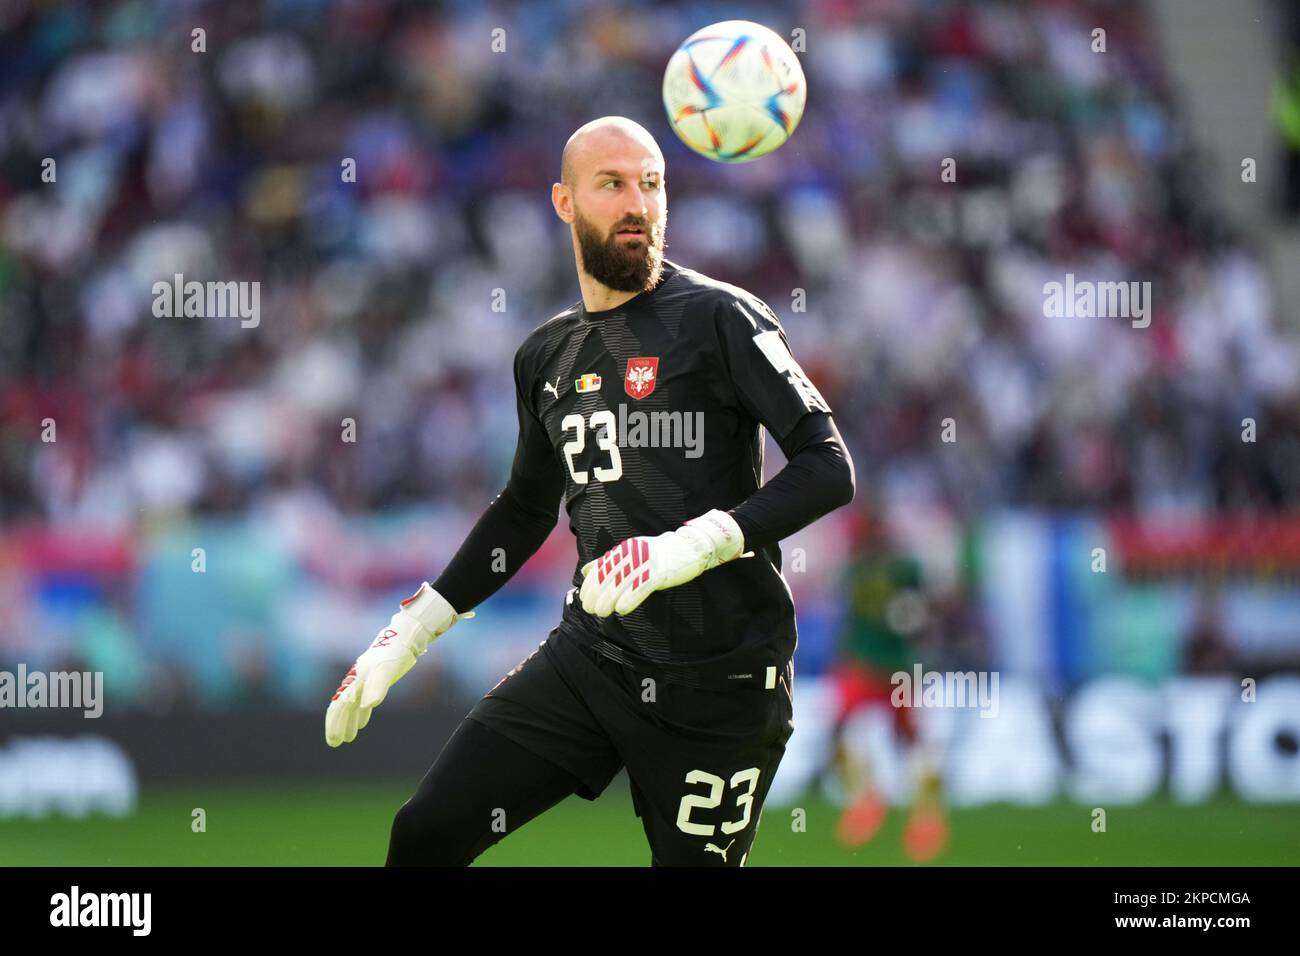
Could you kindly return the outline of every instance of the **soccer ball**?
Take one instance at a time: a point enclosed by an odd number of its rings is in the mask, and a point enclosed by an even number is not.
[[[736,163],[752,161],[775,150],[787,140],[801,119],[806,100],[806,82],[797,56],[779,35],[758,23],[732,19],[703,28],[686,39],[669,60],[663,82],[663,98],[669,121],[680,139],[695,152],[718,162]]]

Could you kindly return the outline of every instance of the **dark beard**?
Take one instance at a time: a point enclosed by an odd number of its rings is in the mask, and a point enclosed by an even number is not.
[[[666,213],[666,209],[659,221],[649,228],[646,223],[621,223],[614,229],[613,234],[603,238],[579,212],[575,220],[583,267],[588,274],[607,287],[616,291],[639,292],[651,290],[659,283],[662,274]],[[637,225],[647,230],[639,246],[630,246],[617,236],[617,229]]]

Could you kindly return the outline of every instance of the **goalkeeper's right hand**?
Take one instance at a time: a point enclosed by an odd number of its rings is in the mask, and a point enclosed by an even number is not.
[[[354,740],[359,730],[367,725],[373,708],[383,701],[390,687],[406,674],[433,641],[452,627],[459,619],[474,617],[473,612],[459,615],[441,595],[425,582],[413,596],[403,601],[387,627],[381,630],[369,648],[357,659],[333,697],[326,714],[326,741],[332,748]]]

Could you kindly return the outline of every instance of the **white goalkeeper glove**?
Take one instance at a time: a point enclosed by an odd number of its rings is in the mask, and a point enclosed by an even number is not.
[[[382,629],[368,649],[357,659],[333,697],[326,714],[326,741],[332,748],[354,740],[359,730],[367,725],[373,708],[384,700],[390,687],[407,673],[432,642],[460,619],[474,617],[473,612],[459,615],[441,595],[425,582],[415,594],[403,601],[387,627]]]
[[[639,536],[625,540],[582,568],[584,579],[580,593],[582,607],[587,612],[603,618],[613,612],[628,615],[654,592],[686,583],[712,568],[741,556],[744,546],[742,530],[728,513],[716,509],[686,523],[678,529],[655,536]]]

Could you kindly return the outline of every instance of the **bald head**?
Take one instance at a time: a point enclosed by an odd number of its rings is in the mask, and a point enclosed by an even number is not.
[[[573,190],[582,177],[592,175],[599,168],[598,164],[603,157],[615,151],[625,151],[630,145],[657,161],[658,169],[663,170],[663,156],[655,139],[644,127],[632,120],[619,116],[607,116],[590,121],[574,132],[567,142],[562,155],[561,183]]]

